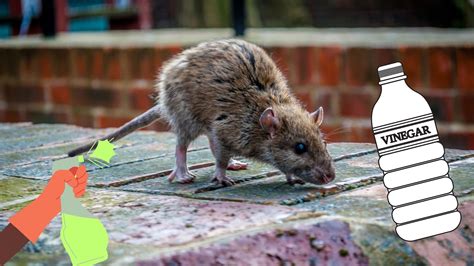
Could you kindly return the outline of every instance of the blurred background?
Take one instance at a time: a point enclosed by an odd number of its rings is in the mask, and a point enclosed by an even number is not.
[[[423,94],[432,107],[443,144],[451,148],[474,149],[474,63],[474,0],[437,1],[433,0],[410,1],[406,0],[369,1],[341,0],[328,1],[318,0],[182,0],[174,1],[156,0],[0,0],[0,122],[68,123],[88,127],[118,127],[153,105],[152,95],[155,76],[161,65],[173,55],[202,41],[238,36],[260,45],[271,55],[287,78],[290,86],[309,111],[323,105],[326,115],[323,129],[329,141],[373,142],[370,121],[371,110],[380,92],[376,70],[378,66],[398,61],[402,62],[411,87]],[[166,125],[157,123],[147,129],[162,131],[169,130]]]

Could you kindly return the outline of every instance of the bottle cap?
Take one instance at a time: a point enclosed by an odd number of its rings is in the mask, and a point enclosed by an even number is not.
[[[398,77],[404,76],[403,68],[401,63],[400,62],[396,62],[391,64],[385,65],[378,68],[378,72],[380,80],[381,81]]]

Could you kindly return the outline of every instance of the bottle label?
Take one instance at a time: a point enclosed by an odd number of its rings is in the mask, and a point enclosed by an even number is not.
[[[380,156],[424,145],[439,141],[438,135],[434,119],[432,113],[420,116],[376,127],[373,129],[377,147]]]

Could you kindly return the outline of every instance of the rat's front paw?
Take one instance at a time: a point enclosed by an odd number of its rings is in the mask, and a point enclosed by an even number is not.
[[[172,173],[168,176],[168,180],[169,182],[173,182],[176,178],[176,182],[183,184],[195,182],[194,181],[196,177],[196,176],[187,170],[183,170],[181,171],[177,169],[174,169]]]
[[[305,183],[306,182],[298,178],[294,178],[290,176],[287,176],[286,179],[287,179],[287,183],[291,186],[294,186],[295,184],[304,185]]]
[[[236,184],[235,181],[230,178],[226,176],[223,176],[215,175],[211,181],[212,182],[223,185],[224,186],[231,186]]]

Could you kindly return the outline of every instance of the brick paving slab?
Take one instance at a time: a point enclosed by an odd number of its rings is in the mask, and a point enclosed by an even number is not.
[[[122,186],[119,189],[131,191],[138,191],[156,194],[185,194],[190,196],[200,190],[210,190],[222,188],[223,187],[212,184],[210,180],[213,175],[215,170],[215,165],[202,168],[192,171],[197,177],[194,183],[188,184],[185,186],[175,182],[169,183],[165,175],[141,182],[136,182]],[[249,169],[240,171],[228,171],[227,174],[237,182],[245,182],[246,179],[250,179],[254,180],[266,177],[267,173],[276,171],[273,167],[260,163],[251,161],[244,159],[240,161],[249,163]]]
[[[418,254],[408,243],[399,238],[391,228],[386,226],[375,223],[370,223],[351,221],[350,226],[354,242],[358,245],[367,256],[371,265],[429,265],[423,256]]]
[[[116,152],[117,156],[113,158],[109,167],[114,167],[126,164],[131,164],[158,158],[174,156],[175,144],[175,138],[173,134],[169,133],[163,133],[159,135],[155,134],[145,134],[140,132],[136,132],[144,137],[140,142],[136,142],[136,136],[129,137],[126,139],[117,141],[115,145],[123,145],[127,142],[134,141],[134,145],[128,145],[122,149],[117,149]],[[203,137],[204,138],[199,138],[190,145],[189,150],[191,152],[208,149],[208,143],[207,139]],[[94,172],[100,168],[88,163],[87,168]]]
[[[326,213],[328,215],[332,215],[345,217],[349,217],[352,219],[362,219],[367,222],[376,223],[382,223],[392,227],[391,212],[391,208],[386,199],[386,189],[381,183],[346,192],[323,198],[316,201],[311,201],[296,205],[295,207],[312,210],[313,211]]]
[[[417,253],[421,255],[432,265],[474,265],[474,201],[469,202],[464,202],[460,204],[458,209],[462,214],[462,220],[460,225],[454,233],[440,235],[421,241],[413,242],[409,244]],[[432,251],[436,249],[436,253]]]
[[[175,160],[174,153],[167,153],[167,155],[162,157],[139,161],[133,163],[120,165],[113,168],[105,168],[91,172],[91,179],[95,178],[94,183],[106,185],[112,185],[116,182],[132,179],[141,180],[144,176],[157,174],[157,176],[169,175],[175,164]],[[189,167],[196,164],[209,163],[213,163],[211,151],[207,149],[203,150],[197,150],[192,152],[188,152],[187,159]]]
[[[223,186],[211,184],[210,180],[215,170],[214,166],[197,169],[198,170],[192,171],[198,176],[195,182],[184,187],[178,184],[171,184],[164,178],[158,178],[126,185],[120,188],[125,190],[138,191],[153,193],[180,193],[187,194],[200,193],[225,188]],[[230,177],[239,184],[250,183],[256,180],[275,176],[281,174],[281,173],[271,166],[269,165],[241,158],[237,158],[242,161],[250,164],[247,170],[235,171],[228,171],[229,178]],[[329,153],[337,160],[341,160],[349,155],[353,157],[362,156],[367,153],[374,153],[374,146],[370,144],[358,143],[334,143],[328,145]],[[203,197],[214,197],[206,193],[201,196]]]
[[[19,122],[17,123],[1,123],[0,126],[0,130],[8,129],[9,130],[13,128],[18,129],[22,127],[27,127],[32,125],[32,123],[30,122]]]
[[[39,147],[31,148],[18,151],[12,151],[3,153],[0,157],[0,167],[9,165],[11,169],[11,165],[22,165],[31,164],[37,162],[42,162],[59,158],[65,157],[67,152],[77,147],[95,140],[99,137],[105,136],[104,135],[111,130],[102,130],[104,131],[99,131],[93,135],[86,138],[82,138],[78,141],[49,145],[43,145]],[[128,136],[115,143],[117,151],[121,151],[122,149],[126,149],[131,146],[140,145],[146,146],[153,142],[156,138],[156,134],[149,132],[138,132],[131,137]],[[96,167],[93,165],[89,165],[91,170]],[[119,162],[123,160],[121,157],[120,160],[113,160]],[[129,151],[126,155],[131,153]]]
[[[140,263],[150,264],[223,263],[297,264],[402,264],[421,265],[436,261],[472,264],[472,231],[474,221],[471,216],[474,199],[474,151],[446,150],[445,157],[450,163],[450,172],[463,216],[463,225],[452,233],[411,244],[403,241],[394,234],[390,207],[386,201],[386,190],[381,181],[382,176],[377,164],[378,157],[373,144],[337,143],[328,146],[336,164],[337,178],[335,182],[322,186],[308,184],[293,187],[286,184],[284,176],[270,166],[251,161],[249,170],[228,173],[239,182],[235,187],[224,187],[209,185],[209,177],[214,172],[213,160],[205,138],[199,138],[193,145],[189,154],[189,161],[198,177],[194,184],[185,185],[167,182],[165,177],[174,165],[174,136],[169,133],[136,132],[118,142],[117,156],[109,168],[99,169],[87,163],[91,186],[82,202],[92,212],[101,219],[109,232],[110,241],[108,263],[116,265]],[[8,218],[39,194],[50,175],[51,159],[61,157],[73,144],[69,143],[71,136],[66,136],[72,127],[60,125],[35,125],[23,124],[0,124],[0,135],[11,136],[12,132],[24,132],[26,137],[11,138],[0,143],[0,211],[0,227],[5,227]],[[36,245],[29,244],[12,261],[12,265],[22,265],[28,262],[46,265],[63,263],[68,260],[59,240],[60,218],[56,217],[40,237]],[[74,137],[102,135],[104,131],[76,128]],[[14,152],[17,148],[8,141],[18,141],[23,138],[32,140],[30,144],[22,146],[21,151]],[[37,140],[31,132],[39,132]],[[2,150],[4,145],[10,150]]]
[[[94,185],[105,185],[132,177],[137,176],[145,175],[162,171],[166,171],[173,168],[175,161],[174,154],[167,153],[165,156],[151,159],[138,161],[127,164],[123,164],[113,167],[108,167],[100,169],[93,169],[88,176],[90,177],[89,184]],[[52,161],[40,162],[2,171],[3,174],[12,176],[37,179],[48,179],[51,173]],[[190,165],[197,163],[209,162],[209,158],[211,155],[209,150],[199,150],[201,151],[189,152],[188,155],[188,161]],[[93,168],[91,163],[86,162],[86,167]]]
[[[29,243],[24,247],[23,251],[17,254],[7,265],[69,265],[69,258],[61,244],[59,237],[61,226],[61,219],[59,215],[55,218],[54,218],[45,230],[40,236],[36,244]],[[122,264],[126,264],[133,262],[135,257],[140,257],[144,254],[150,254],[157,249],[146,245],[135,245],[123,244],[111,241],[108,248],[109,255],[108,264],[115,265],[116,261],[120,260]],[[5,211],[0,214],[0,227],[4,227],[7,223],[7,219],[17,211],[17,207],[12,211]]]
[[[199,194],[200,197],[204,197],[217,198],[222,197],[228,199],[250,199],[257,202],[266,202],[290,204],[316,197],[336,193],[347,188],[347,186],[353,187],[358,185],[358,184],[382,175],[377,164],[378,157],[373,153],[350,159],[340,160],[335,162],[336,174],[336,180],[330,184],[320,186],[309,184],[309,183],[302,186],[297,185],[292,187],[286,184],[285,177],[281,175],[260,180],[253,182]]]
[[[381,182],[376,184],[349,191],[345,193],[340,193],[323,198],[321,198],[316,201],[312,201],[296,205],[296,207],[327,213],[333,215],[338,215],[346,217],[360,218],[387,223],[390,227],[392,223],[391,218],[391,208],[386,200],[387,194],[387,190]],[[454,192],[459,201],[463,201],[464,197],[468,196],[472,193],[474,186],[474,178],[471,178],[474,170],[474,158],[463,160],[450,163],[450,176],[454,184]]]
[[[165,170],[172,169],[174,162],[174,141],[175,139],[171,133],[164,133],[160,135],[141,132],[133,133],[133,137],[127,137],[117,142],[118,148],[116,152],[122,155],[115,158],[110,166],[112,167],[117,166],[112,171],[111,168],[99,169],[91,163],[86,162],[86,166],[91,175],[91,184],[107,184],[120,179],[120,177],[128,177],[136,175],[143,175]],[[85,141],[73,144],[68,144],[52,147],[43,153],[42,150],[32,150],[25,147],[26,151],[20,152],[10,152],[12,156],[4,156],[5,159],[0,159],[0,163],[7,165],[7,164],[32,161],[32,156],[42,154],[43,156],[48,154],[52,157],[33,163],[11,169],[4,168],[0,171],[6,175],[29,178],[40,179],[46,179],[50,176],[51,162],[52,158],[60,158],[73,147],[76,147],[91,140],[91,137],[103,136],[107,131],[102,130],[97,132],[92,136],[87,136]],[[195,163],[208,162],[210,156],[210,152],[207,148],[207,140],[204,138],[199,138],[190,147],[191,150],[189,158],[190,164]],[[61,137],[64,135],[52,134],[41,134],[48,138],[55,139],[61,143],[69,141]],[[43,139],[41,137],[30,144],[34,147],[38,146]],[[82,137],[87,134],[81,128],[77,135]],[[194,155],[192,149],[206,149]],[[120,175],[115,175],[111,178],[110,171],[122,173]],[[41,127],[37,130],[41,132],[43,128]],[[77,130],[77,127],[72,127],[72,129]],[[30,150],[33,154],[28,154]],[[144,171],[135,171],[139,169]],[[152,167],[156,164],[156,168]]]
[[[59,144],[71,142],[76,141],[82,139],[86,140],[98,136],[96,131],[76,128],[66,128],[61,130],[50,132],[46,134],[37,136],[32,136],[24,138],[16,138],[4,140],[0,140],[0,145],[4,148],[3,152],[13,152],[20,151],[26,149],[41,147],[47,145]]]
[[[320,222],[315,224],[295,225],[242,236],[217,242],[206,246],[197,247],[185,252],[143,260],[139,260],[138,264],[169,265],[203,265],[215,263],[223,265],[346,265],[368,265],[368,258],[352,240],[348,224],[337,220]]]
[[[454,184],[454,191],[456,195],[462,195],[467,194],[472,192],[474,188],[474,158],[470,158],[465,160],[452,163],[449,164],[450,168],[449,174]]]
[[[41,193],[42,189],[44,188],[45,182],[36,182],[32,180],[23,179],[10,177],[6,176],[1,176],[0,183],[0,212],[11,206],[21,203],[24,199],[27,201],[31,200],[31,197],[35,196]]]
[[[66,129],[77,129],[78,127],[70,125],[60,124],[55,125],[49,124],[38,124],[34,125],[26,123],[13,123],[11,124],[4,124],[0,129],[0,133],[2,136],[2,141],[4,140],[20,138],[27,138],[36,136],[41,135],[45,135],[60,131]]]
[[[88,210],[101,219],[107,230],[112,243],[124,244],[138,246],[153,246],[156,250],[160,248],[184,245],[194,241],[202,241],[207,238],[239,232],[251,227],[260,227],[270,224],[280,223],[285,219],[294,215],[299,211],[283,206],[268,206],[245,203],[193,200],[185,198],[113,191],[109,191],[101,189],[90,189],[81,201]],[[60,219],[56,218],[41,236],[35,247],[48,253],[63,252],[60,242],[56,241],[60,230]],[[5,227],[7,219],[18,209],[15,205],[0,212],[0,227]]]

